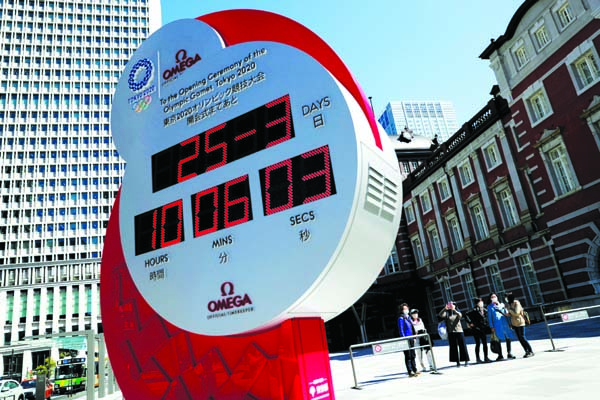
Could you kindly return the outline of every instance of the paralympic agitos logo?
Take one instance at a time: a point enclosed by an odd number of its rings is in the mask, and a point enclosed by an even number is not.
[[[236,296],[234,286],[232,282],[224,282],[221,286],[221,298],[217,300],[213,300],[209,302],[207,306],[209,311],[214,313],[215,312],[225,310],[229,310],[246,306],[247,305],[251,305],[252,301],[250,297],[247,293],[242,296],[237,294]]]
[[[176,65],[170,68],[163,71],[162,76],[164,80],[168,80],[179,74],[183,73],[186,69],[191,67],[201,60],[200,54],[196,53],[196,55],[192,57],[188,57],[187,51],[185,49],[181,49],[177,51],[175,57]]]

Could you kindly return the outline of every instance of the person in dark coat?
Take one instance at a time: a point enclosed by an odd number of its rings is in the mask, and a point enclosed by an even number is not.
[[[404,302],[400,307],[401,314],[398,320],[399,333],[401,337],[409,337],[415,335],[415,330],[409,314],[409,306]],[[419,375],[416,365],[416,354],[414,349],[415,343],[415,339],[408,339],[409,349],[404,351],[405,361],[406,366],[409,377],[415,377]]]
[[[485,362],[486,363],[493,362],[488,357],[487,335],[490,331],[488,320],[487,310],[485,306],[482,298],[478,298],[474,301],[476,302],[476,307],[465,314],[465,319],[472,331],[476,346],[475,348],[477,363]],[[483,347],[483,362],[480,356],[480,347]]]
[[[463,329],[460,321],[462,317],[462,313],[456,308],[456,304],[450,300],[439,314],[440,317],[445,319],[448,334],[449,352],[449,358],[450,362],[456,362],[456,366],[460,368],[460,362],[464,362],[464,367],[468,366],[469,357],[465,342]]]

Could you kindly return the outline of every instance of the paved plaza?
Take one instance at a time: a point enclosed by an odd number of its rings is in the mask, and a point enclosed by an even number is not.
[[[523,359],[524,352],[517,340],[513,341],[513,353],[517,359],[458,368],[448,361],[448,347],[447,342],[437,340],[434,353],[440,374],[422,373],[419,377],[409,378],[406,373],[403,353],[395,353],[378,356],[365,356],[355,359],[360,390],[353,389],[354,383],[350,361],[347,353],[331,354],[331,362],[334,385],[337,400],[365,400],[402,399],[409,395],[411,400],[482,398],[507,399],[597,399],[600,392],[600,318],[552,326],[555,347],[560,351],[552,352],[552,346],[543,323],[528,327],[528,336],[536,355],[531,358]],[[475,356],[473,339],[469,337],[467,341],[469,354],[473,361]]]
[[[578,400],[597,399],[600,391],[600,318],[551,326],[556,351],[551,351],[553,347],[543,323],[533,325],[527,328],[527,335],[536,355],[527,359],[522,358],[524,353],[518,341],[513,341],[513,354],[518,358],[487,364],[472,364],[467,367],[457,368],[448,361],[448,346],[446,341],[436,341],[434,351],[439,374],[422,373],[418,378],[408,378],[405,370],[403,353],[394,353],[378,356],[359,356],[355,360],[360,389],[353,389],[354,383],[350,359],[347,352],[331,354],[331,364],[336,400],[370,400],[403,399],[417,400],[483,398],[519,400],[524,399],[574,399]],[[467,337],[468,349],[471,359],[475,360],[474,344],[472,337]],[[103,398],[107,400],[122,400],[120,392]]]

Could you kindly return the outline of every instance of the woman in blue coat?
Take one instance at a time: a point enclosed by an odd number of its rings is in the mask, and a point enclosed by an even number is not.
[[[515,359],[511,352],[512,331],[508,323],[508,311],[503,303],[499,302],[496,293],[492,293],[490,296],[490,303],[487,308],[488,314],[488,321],[493,335],[495,333],[500,340],[504,339],[506,343],[507,355],[507,359]],[[500,348],[500,352],[498,356],[497,361],[505,359],[503,358],[501,346]]]

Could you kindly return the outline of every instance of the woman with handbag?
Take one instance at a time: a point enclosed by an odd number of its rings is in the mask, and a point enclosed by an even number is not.
[[[428,340],[428,337],[424,336],[419,338],[419,346],[424,346],[416,349],[416,354],[418,358],[423,372],[427,372],[429,370],[433,370],[433,365],[431,351],[431,344]],[[418,317],[419,309],[412,309],[410,312],[411,317],[411,321],[414,327],[416,334],[422,334],[427,333],[423,320]],[[428,363],[429,368],[426,368],[423,359],[423,353],[425,353]]]
[[[449,358],[450,362],[456,362],[456,366],[460,368],[460,362],[464,362],[464,367],[468,366],[469,357],[465,342],[463,329],[460,321],[462,317],[462,313],[457,309],[454,302],[449,301],[439,314],[440,317],[445,319],[448,334],[449,352]]]
[[[504,339],[506,343],[507,353],[507,358],[511,359],[515,359],[511,352],[512,331],[509,326],[507,318],[509,314],[504,304],[499,302],[496,293],[490,293],[490,303],[487,308],[488,312],[488,321],[492,334],[491,342],[496,338],[500,340]],[[496,361],[504,360],[501,347],[500,346]]]
[[[526,321],[524,317],[524,311],[519,301],[515,299],[515,295],[511,294],[507,296],[509,301],[508,311],[511,317],[511,323],[513,327],[518,339],[522,346],[525,352],[524,359],[535,355],[531,346],[527,340],[525,336],[525,329]]]

